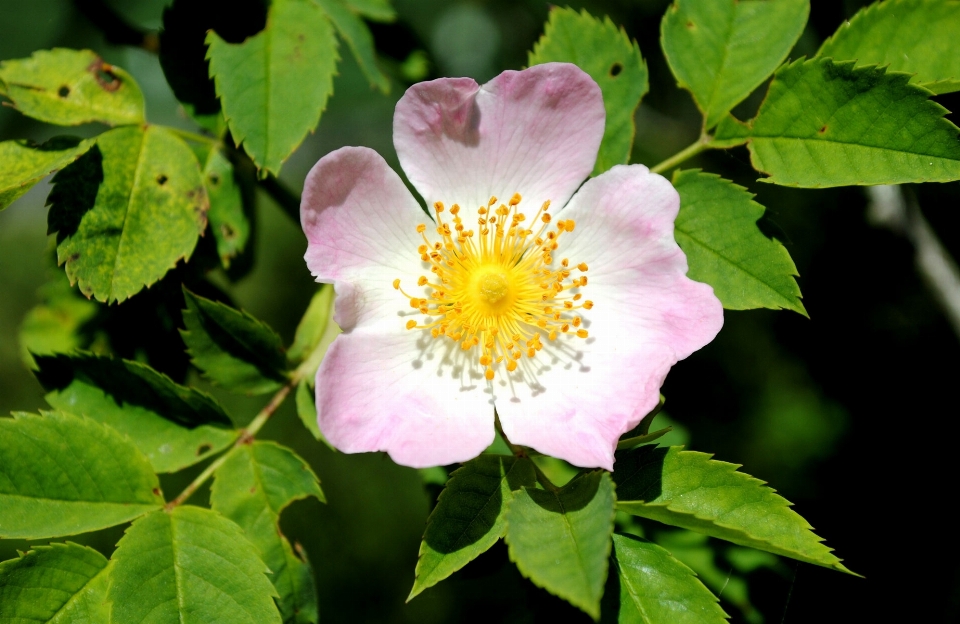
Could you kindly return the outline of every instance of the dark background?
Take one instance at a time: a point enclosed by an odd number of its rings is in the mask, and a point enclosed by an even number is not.
[[[957,534],[955,436],[960,343],[915,270],[913,249],[905,239],[867,223],[864,189],[796,190],[759,183],[744,149],[705,154],[685,167],[699,166],[747,186],[769,210],[761,225],[785,243],[796,263],[809,319],[785,311],[728,312],[718,340],[675,367],[664,388],[670,418],[690,430],[690,446],[736,464],[780,490],[863,580],[792,561],[748,574],[751,601],[767,622],[951,622],[960,620],[960,538]],[[317,571],[322,619],[335,622],[586,621],[586,617],[523,580],[498,546],[449,580],[405,605],[424,522],[437,490],[424,485],[418,472],[396,466],[381,455],[347,456],[330,452],[305,434],[289,402],[263,432],[295,448],[315,466],[330,503],[299,502],[283,515],[284,533],[303,543]],[[431,61],[431,76],[467,74],[484,81],[503,69],[522,67],[548,13],[546,2],[397,0],[398,23],[374,26],[378,48],[390,68],[422,49]],[[44,199],[50,187],[43,183],[0,215],[0,412],[42,408],[42,390],[22,363],[16,333],[25,313],[38,302],[36,288],[54,274],[51,240],[46,237]],[[34,50],[58,46],[94,49],[135,76],[144,89],[150,121],[192,129],[163,78],[156,55],[139,48],[107,43],[102,32],[68,0],[0,0],[0,60],[27,56]],[[571,4],[611,18],[637,40],[650,68],[651,89],[638,112],[633,162],[653,165],[697,139],[700,119],[690,96],[676,87],[659,47],[659,20],[668,2],[612,0]],[[298,228],[263,194],[259,196],[255,271],[228,289],[238,304],[268,322],[288,340],[314,289],[301,258],[306,244]],[[399,80],[388,97],[370,91],[344,46],[335,93],[317,131],[288,162],[281,177],[296,189],[317,157],[344,144],[373,146],[396,165],[390,132],[393,105],[406,86]],[[960,183],[909,188],[954,258],[960,256]],[[864,2],[814,0],[810,23],[791,57],[809,54]],[[160,29],[164,0],[119,1],[109,4],[129,23],[153,32]],[[0,108],[0,138],[45,138],[62,132]],[[154,322],[148,303],[141,303],[142,317],[127,315],[128,334],[174,344],[175,329]],[[219,394],[239,420],[251,418],[263,401]],[[122,527],[76,538],[109,553]],[[163,480],[168,496],[177,491],[203,467]],[[761,100],[762,88],[735,113],[748,118]],[[29,545],[11,540],[0,545],[4,560]],[[960,109],[960,97],[937,98],[950,110]],[[744,621],[736,608],[724,602],[734,621]],[[77,133],[91,135],[101,128],[80,128]]]

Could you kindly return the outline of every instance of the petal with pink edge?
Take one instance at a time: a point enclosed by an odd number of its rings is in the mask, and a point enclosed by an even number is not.
[[[411,311],[405,298],[392,287],[393,281],[398,278],[413,296],[418,276],[424,271],[416,248],[424,242],[416,230],[418,224],[432,223],[397,175],[376,151],[361,147],[344,147],[324,156],[307,174],[301,204],[301,223],[308,242],[305,258],[308,267],[319,282],[334,283],[336,292],[335,320],[345,331],[357,325],[386,322],[396,325],[397,331],[402,331],[404,321],[401,316]]]
[[[534,212],[548,198],[556,207],[562,206],[592,171],[604,131],[605,115],[601,91],[593,79],[573,64],[548,63],[520,71],[506,71],[481,87],[470,78],[445,78],[412,85],[397,104],[394,120],[394,142],[402,167],[429,205],[437,201],[472,208],[485,204],[492,195],[505,200],[518,191]]]
[[[544,341],[544,350],[508,378],[495,383],[496,405],[505,434],[511,441],[566,460],[577,466],[612,469],[617,438],[632,428],[657,404],[660,387],[672,365],[713,340],[723,323],[722,307],[709,286],[688,279],[686,259],[673,238],[673,224],[679,208],[679,197],[668,181],[640,166],[618,166],[587,182],[557,217],[575,220],[576,226],[557,252],[558,257],[568,257],[573,265],[583,262],[588,265],[589,284],[581,290],[585,299],[595,302],[592,310],[581,313],[590,336],[585,340],[562,335],[555,342]]]
[[[358,329],[337,337],[323,360],[316,377],[316,403],[320,430],[335,447],[346,453],[385,451],[399,464],[419,468],[467,461],[477,456],[493,442],[494,432],[491,398],[478,384],[465,385],[445,374],[433,352],[427,351],[435,342],[421,332],[382,332],[375,330]]]

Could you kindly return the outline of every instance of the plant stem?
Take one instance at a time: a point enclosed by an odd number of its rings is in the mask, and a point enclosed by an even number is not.
[[[169,126],[165,126],[166,129],[175,134],[187,140],[199,143],[203,143],[211,145],[220,145],[220,140],[209,136]]]
[[[651,168],[650,171],[654,173],[664,173],[672,169],[708,148],[712,137],[704,133],[696,142],[669,158]]]
[[[296,223],[300,224],[300,209],[301,197],[287,187],[275,177],[269,176],[259,182],[260,186],[266,191],[285,213]]]
[[[547,476],[530,456],[528,452],[524,447],[511,443],[503,431],[498,415],[495,410],[495,427],[500,436],[517,459],[528,459],[533,466],[539,482],[548,490],[555,493],[559,492],[560,488],[551,482]]]
[[[288,396],[290,392],[299,382],[299,376],[294,375],[289,383],[282,387],[273,397],[270,401],[254,418],[247,427],[241,430],[233,447],[214,461],[175,498],[164,507],[168,511],[183,503],[225,463],[230,456],[240,447],[251,443],[254,437]]]

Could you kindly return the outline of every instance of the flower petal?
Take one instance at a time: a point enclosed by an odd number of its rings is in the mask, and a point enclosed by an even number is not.
[[[472,209],[485,204],[492,195],[506,201],[518,191],[534,212],[548,198],[557,207],[562,206],[593,169],[606,122],[601,91],[594,81],[574,64],[548,63],[520,71],[506,71],[481,87],[470,78],[445,78],[412,85],[397,104],[394,120],[394,141],[402,168],[430,206],[437,201]]]
[[[496,389],[496,405],[506,436],[515,444],[529,446],[579,466],[612,469],[614,448],[620,435],[636,426],[658,402],[659,390],[671,366],[711,341],[722,327],[722,306],[710,287],[686,278],[687,260],[673,238],[673,224],[679,209],[679,197],[669,182],[640,165],[618,166],[586,183],[557,217],[576,221],[575,231],[565,234],[556,255],[569,258],[573,266],[584,261],[588,266],[589,284],[580,292],[596,306],[582,315],[590,336],[585,340],[562,336],[555,342],[544,341],[545,348],[533,361],[535,371],[524,373],[532,380],[528,392],[518,378],[502,381]]]
[[[432,366],[437,360],[422,351],[436,342],[423,332],[405,332],[399,326],[395,332],[361,329],[339,336],[334,342],[322,362],[316,377],[316,403],[320,430],[335,447],[346,453],[386,451],[396,463],[419,468],[467,461],[477,456],[493,442],[494,432],[491,399],[479,387],[465,388],[454,379],[442,375]]]
[[[358,324],[387,321],[402,329],[403,320],[397,316],[408,311],[407,300],[392,287],[393,281],[399,278],[412,295],[418,276],[424,271],[416,248],[424,243],[416,230],[418,224],[431,222],[397,175],[376,151],[362,147],[344,147],[324,156],[311,170],[306,177],[301,206],[301,223],[309,243],[304,260],[317,281],[335,284],[336,297],[335,320],[345,332]]]

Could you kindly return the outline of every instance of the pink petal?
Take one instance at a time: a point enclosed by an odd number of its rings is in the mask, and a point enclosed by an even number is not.
[[[321,364],[316,377],[316,400],[319,427],[327,439],[337,448],[345,453],[386,451],[396,463],[419,468],[467,461],[477,456],[493,442],[494,432],[491,399],[476,386],[466,388],[454,378],[440,373],[438,359],[423,349],[437,343],[421,331],[406,331],[398,324],[396,331],[358,330],[337,337]]]
[[[544,341],[545,349],[532,361],[541,364],[530,377],[536,380],[529,390],[523,384],[502,382],[496,389],[496,405],[506,435],[513,443],[528,446],[579,466],[612,469],[613,453],[619,436],[632,428],[657,404],[660,388],[671,366],[713,340],[723,324],[722,307],[709,286],[686,278],[687,260],[673,238],[673,226],[679,207],[679,197],[668,181],[640,166],[618,166],[586,183],[557,218],[575,220],[575,232],[565,233],[555,256],[569,258],[572,266],[584,261],[588,266],[589,284],[580,292],[596,306],[582,314],[590,336],[585,340],[563,336],[555,343]]]
[[[423,242],[416,230],[418,224],[432,223],[397,175],[376,151],[362,147],[344,147],[324,156],[311,170],[306,177],[301,206],[301,223],[309,243],[305,258],[309,269],[319,282],[336,284],[335,320],[345,332],[356,325],[387,320],[401,329],[403,322],[397,314],[411,311],[405,298],[392,287],[393,280],[400,278],[407,292],[417,291],[416,282],[423,269],[417,249]]]
[[[403,170],[430,206],[437,200],[472,210],[496,196],[505,202],[518,191],[531,214],[548,198],[556,208],[563,205],[592,170],[604,131],[605,113],[600,89],[588,75],[572,64],[548,63],[520,71],[506,71],[481,87],[470,78],[445,78],[413,85],[398,102],[394,119],[394,142]]]

